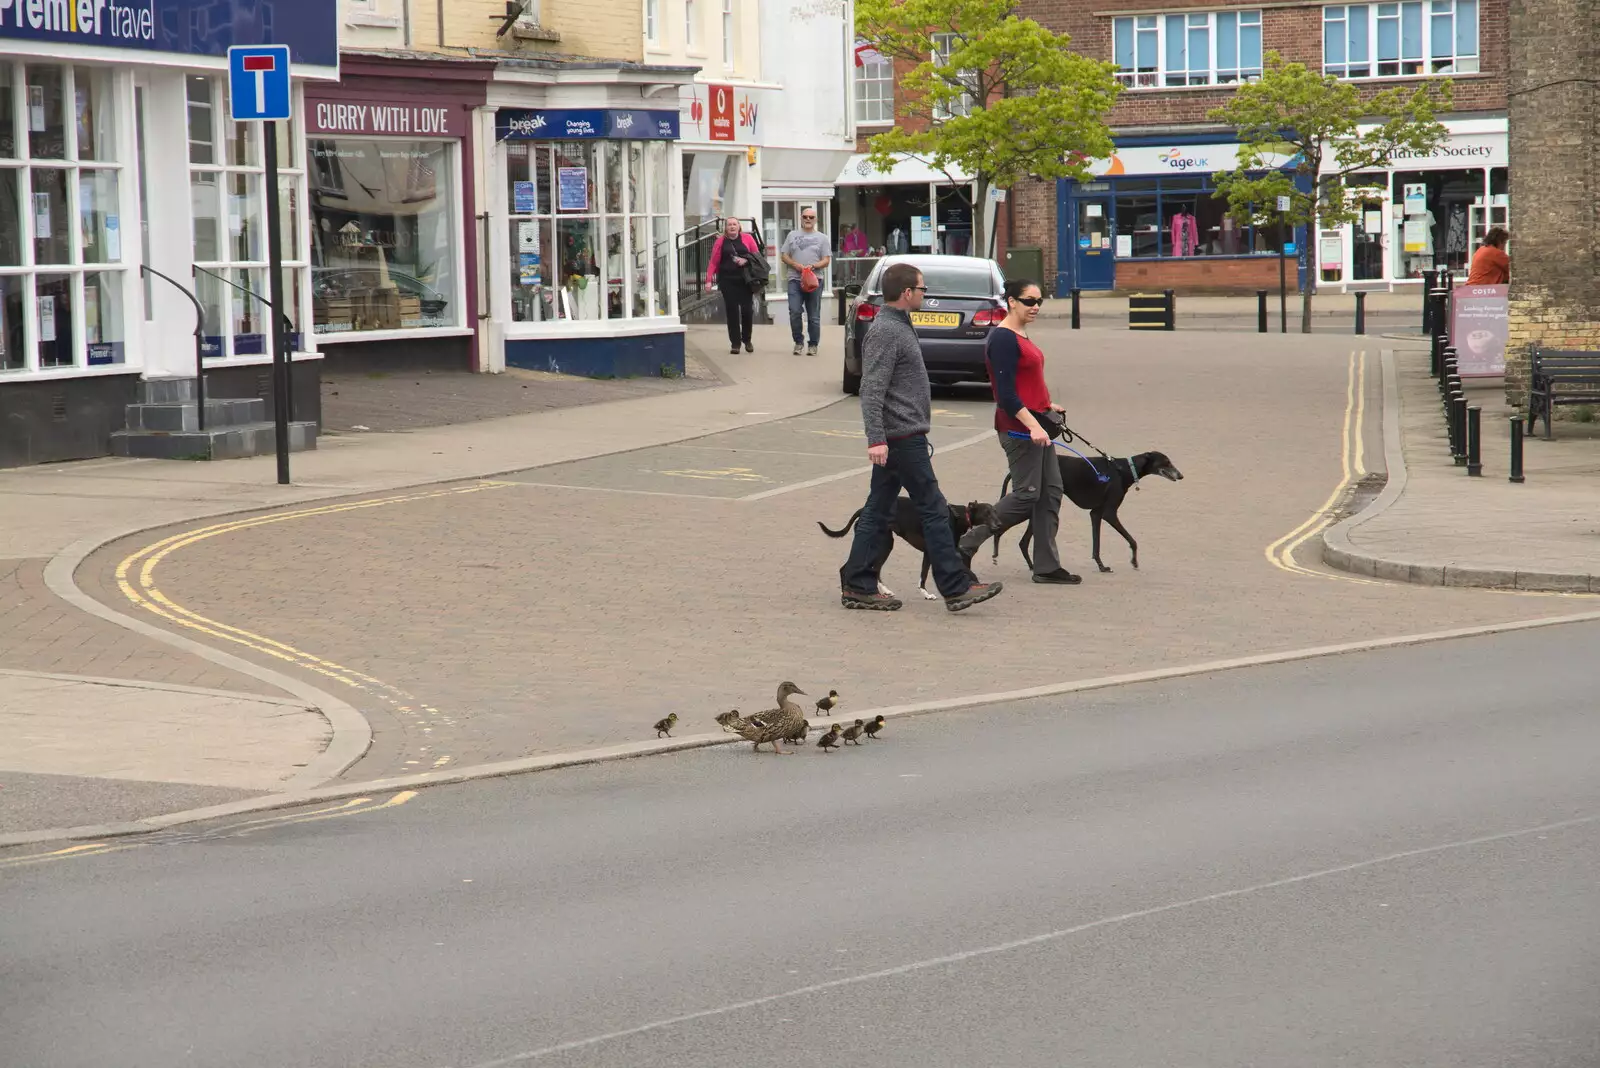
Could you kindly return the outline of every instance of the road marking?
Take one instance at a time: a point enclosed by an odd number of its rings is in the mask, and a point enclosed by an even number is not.
[[[405,708],[422,704],[415,696],[402,689],[367,674],[258,633],[217,621],[180,605],[164,593],[156,583],[156,570],[169,556],[186,547],[225,534],[293,520],[364,510],[402,503],[483,492],[513,485],[509,482],[484,480],[470,485],[313,507],[213,524],[175,534],[147,545],[126,557],[116,566],[115,577],[119,589],[132,604],[168,621],[224,641],[231,642],[335,680],[362,691],[387,704],[403,717],[426,718]]]
[[[741,500],[737,498],[708,494],[699,494],[677,491],[655,491],[606,486],[588,486],[538,482],[519,482],[514,485],[526,487],[584,492],[611,493],[725,502]]]
[[[844,471],[756,493],[737,499],[741,502],[751,502],[768,499],[780,495],[812,488],[848,478],[870,473],[873,465],[854,467]],[[969,447],[982,441],[993,440],[994,430],[987,430],[941,448],[936,449],[936,453],[946,453]]]
[[[680,469],[662,470],[654,473],[670,476],[706,480],[721,480],[771,483],[772,479],[751,469],[739,467],[717,469]]]
[[[1131,911],[1017,939],[840,978],[658,1020],[625,1029],[545,1047],[475,1064],[469,1068],[504,1068],[524,1062],[788,1000],[940,968],[1054,942],[1091,931],[1118,926],[1171,913],[1366,870],[1402,861],[1592,824],[1600,820],[1600,813],[1581,817],[1407,850],[1359,861]]]

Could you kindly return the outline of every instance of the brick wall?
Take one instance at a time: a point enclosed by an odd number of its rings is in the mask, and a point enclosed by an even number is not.
[[[1279,283],[1279,265],[1276,255],[1233,259],[1153,260],[1122,259],[1117,261],[1115,287],[1117,291],[1158,291],[1169,288],[1188,294],[1221,293],[1252,293],[1264,289],[1276,294]],[[1296,264],[1292,256],[1286,266],[1288,290],[1292,293],[1298,292]]]
[[[1518,91],[1600,71],[1600,0],[1510,0],[1512,78],[1509,114],[1513,191],[1510,343],[1506,380],[1508,400],[1519,405],[1525,402],[1528,345],[1536,342],[1549,347],[1600,350],[1600,86],[1578,83],[1555,85],[1522,94]]]

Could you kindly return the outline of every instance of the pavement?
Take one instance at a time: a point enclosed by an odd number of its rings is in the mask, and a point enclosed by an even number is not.
[[[1176,299],[1175,332],[1202,331],[1256,332],[1258,328],[1258,299],[1254,294],[1232,295],[1180,295]],[[1421,331],[1421,290],[1410,292],[1371,292],[1364,295],[1366,337],[1375,341],[1382,335],[1418,336]],[[1312,332],[1318,334],[1341,334],[1355,337],[1355,293],[1316,293],[1313,299]],[[1110,329],[1127,328],[1129,292],[1082,292],[1079,317],[1085,327]],[[1286,317],[1276,287],[1268,293],[1268,333],[1280,334],[1286,324],[1288,333],[1299,333],[1301,318],[1299,293],[1287,293]],[[1061,294],[1044,305],[1045,318],[1071,320],[1070,294]]]
[[[1600,829],[1592,659],[1600,625],[1590,623],[1271,666],[893,722],[882,738],[835,754],[751,755],[748,745],[508,778],[206,824],[142,838],[0,860],[0,1025],[7,1064],[331,1068],[669,1068],[925,1068],[1196,1065],[1398,1068],[1587,1068],[1600,1060],[1600,1003],[1595,999]]]
[[[1509,482],[1511,415],[1500,378],[1470,380],[1466,385],[1468,404],[1481,407],[1483,475],[1471,478],[1452,458],[1437,386],[1429,375],[1427,350],[1401,349],[1389,357],[1390,453],[1403,456],[1403,463],[1393,462],[1388,488],[1372,507],[1325,532],[1323,556],[1328,564],[1361,575],[1420,584],[1600,594],[1600,512],[1595,506],[1600,479],[1600,426],[1568,420],[1556,422],[1554,440],[1524,439],[1524,483]]]
[[[9,568],[0,664],[20,671],[135,679],[286,700],[323,718],[325,790],[352,797],[372,782],[426,782],[656,750],[651,722],[677,711],[689,745],[722,739],[704,734],[718,711],[766,707],[777,679],[792,678],[814,696],[838,688],[848,711],[948,707],[1151,671],[1184,673],[1229,658],[1296,656],[1298,650],[1462,628],[1516,626],[1592,610],[1584,597],[1396,585],[1323,567],[1321,533],[1386,490],[1383,361],[1376,342],[1204,332],[1152,335],[1041,324],[1054,389],[1076,428],[1119,455],[1155,448],[1170,454],[1186,479],[1143,485],[1121,513],[1141,543],[1142,571],[1129,569],[1122,539],[1105,531],[1106,575],[1092,570],[1084,515],[1063,517],[1063,555],[1086,582],[1070,590],[1031,585],[1009,537],[997,563],[980,554],[977,571],[1008,583],[1002,599],[957,617],[916,597],[916,558],[901,547],[884,578],[909,604],[895,616],[841,612],[834,574],[847,548],[812,524],[842,525],[864,495],[858,414],[839,392],[836,329],[817,360],[791,358],[778,328],[760,329],[757,355],[708,359],[723,383],[459,425],[334,437],[328,449],[296,457],[296,486],[275,486],[271,460],[200,464],[113,460],[0,473],[0,490],[21,520],[0,533],[0,565]],[[46,791],[23,779],[36,755],[25,747],[0,770],[0,823],[36,838],[79,837],[140,817],[179,822],[166,790],[195,753],[240,748],[250,717],[218,714],[132,764],[94,765],[95,735],[78,730],[84,806],[60,808],[65,778]],[[1003,473],[982,390],[963,388],[936,396],[935,463],[951,500],[993,500]],[[236,809],[286,804],[302,793],[253,794],[267,777],[300,782],[303,740],[254,747],[255,762],[226,783]],[[101,781],[116,783],[125,799],[97,809]],[[693,331],[697,348],[716,351],[720,327]]]

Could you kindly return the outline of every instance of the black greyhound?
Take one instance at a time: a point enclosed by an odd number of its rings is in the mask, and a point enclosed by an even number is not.
[[[1118,511],[1129,489],[1146,477],[1159,476],[1172,481],[1183,480],[1183,475],[1163,452],[1152,451],[1121,459],[1097,457],[1091,461],[1075,455],[1058,455],[1064,496],[1079,508],[1089,512],[1092,525],[1092,556],[1101,573],[1113,571],[1100,560],[1101,521],[1105,521],[1126,540],[1132,550],[1132,567],[1138,568],[1138,544],[1119,520]],[[1033,534],[1031,522],[1019,542],[1019,549],[1031,571],[1032,563],[1028,550]],[[998,560],[1000,537],[994,537],[993,560]],[[1009,492],[1011,480],[1009,474],[1003,483],[1002,496]]]
[[[920,515],[909,498],[903,496],[897,498],[890,525],[892,534],[897,535],[923,554],[919,588],[926,599],[936,599],[926,588],[931,562],[927,556]],[[949,516],[952,532],[957,540],[968,530],[977,525],[993,526],[994,521],[994,505],[978,502],[971,502],[964,507],[949,504]],[[818,525],[824,533],[833,538],[842,538],[848,534],[865,509],[857,509],[843,528],[837,531],[830,529],[819,521]],[[894,548],[892,536],[885,543],[885,548],[876,563],[879,573]],[[892,594],[880,581],[880,592],[888,595]]]

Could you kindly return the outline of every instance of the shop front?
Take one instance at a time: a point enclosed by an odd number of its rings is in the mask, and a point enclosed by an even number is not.
[[[684,329],[678,316],[675,236],[681,227],[681,200],[674,178],[679,171],[679,112],[641,107],[533,108],[500,106],[493,114],[493,154],[486,225],[489,231],[491,348],[502,366],[606,377],[682,374],[685,366]]]
[[[475,111],[483,106],[494,63],[474,60],[404,59],[346,53],[340,83],[320,84],[307,91],[306,113],[313,332],[329,366],[433,366],[475,370],[482,360],[476,342],[478,322],[477,233],[474,218]]]
[[[761,206],[760,89],[721,83],[695,83],[682,86],[680,104],[683,213],[684,227],[715,226],[730,214],[746,219],[755,218]]]
[[[1427,156],[1394,156],[1386,169],[1351,176],[1357,217],[1354,223],[1318,229],[1318,284],[1337,291],[1405,288],[1424,284],[1424,272],[1444,268],[1464,281],[1472,254],[1491,226],[1509,226],[1509,155],[1507,122],[1503,117],[1447,120],[1448,139]]]
[[[837,248],[850,248],[850,254],[841,254],[834,259],[833,285],[861,284],[882,255],[923,252],[956,255],[983,255],[971,247],[973,230],[970,202],[975,195],[975,185],[963,174],[948,174],[916,159],[899,159],[888,172],[880,171],[865,155],[852,155],[837,177],[834,214],[841,233],[835,235]]]
[[[143,263],[196,293],[204,309],[202,332],[209,393],[214,397],[270,397],[268,322],[260,296],[268,292],[263,127],[227,118],[226,51],[230,45],[280,43],[291,48],[295,115],[278,127],[284,280],[297,349],[313,348],[303,316],[310,294],[302,104],[305,80],[337,77],[337,11],[323,0],[278,0],[268,18],[255,0],[149,0],[130,22],[98,4],[0,2],[0,466],[104,455],[144,380],[195,376],[195,311],[188,295],[139,269]],[[293,400],[296,419],[316,419],[321,405],[317,353],[296,351]]]
[[[1215,174],[1238,166],[1238,146],[1235,142],[1154,144],[1147,138],[1119,140],[1114,156],[1093,163],[1090,181],[1063,180],[1058,185],[1057,290],[1109,290],[1252,291],[1278,288],[1280,254],[1290,258],[1291,285],[1303,276],[1301,228],[1283,236],[1278,225],[1258,226],[1236,221],[1216,193]]]

